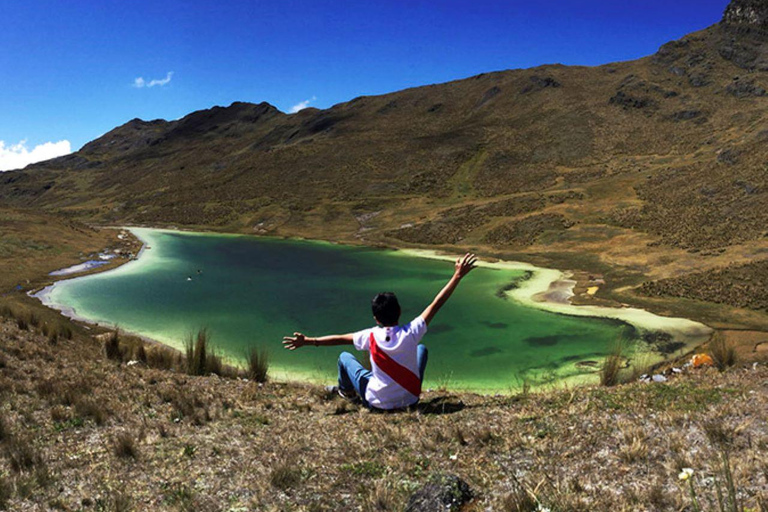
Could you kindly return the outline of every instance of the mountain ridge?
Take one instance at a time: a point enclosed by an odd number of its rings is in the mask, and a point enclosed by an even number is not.
[[[768,40],[763,30],[765,1],[733,0],[720,22],[664,45],[652,56],[593,67],[553,65],[488,73],[446,83],[417,87],[377,96],[362,96],[324,110],[308,109],[287,115],[267,103],[243,103],[193,112],[176,121],[128,121],[71,155],[0,175],[0,201],[92,223],[168,225],[197,229],[317,238],[358,243],[445,248],[470,247],[504,257],[528,259],[566,254],[580,266],[586,257],[654,280],[763,258],[768,244],[767,102]]]

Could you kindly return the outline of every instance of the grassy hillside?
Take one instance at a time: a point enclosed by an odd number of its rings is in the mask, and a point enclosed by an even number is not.
[[[0,207],[0,280],[0,297],[8,296],[10,291],[18,291],[20,296],[50,280],[47,276],[49,272],[73,265],[95,257],[101,251],[119,249],[135,253],[139,250],[130,240],[121,240],[117,238],[118,232],[113,230],[99,230],[80,222],[48,214],[34,212],[28,209]],[[111,265],[118,264],[126,260],[118,258]]]
[[[181,511],[276,510],[402,510],[413,491],[440,474],[456,474],[469,484],[476,498],[462,510],[537,511],[533,496],[552,511],[614,510],[692,510],[687,484],[677,481],[682,468],[693,467],[699,502],[709,510],[715,510],[715,478],[724,483],[722,457],[726,453],[740,501],[754,510],[766,510],[766,430],[768,368],[764,363],[733,368],[720,375],[715,369],[689,371],[665,384],[633,384],[616,388],[591,387],[493,398],[429,390],[417,411],[383,416],[360,410],[314,386],[254,382],[218,377],[195,377],[140,364],[131,366],[105,358],[103,345],[78,328],[72,340],[62,337],[53,342],[34,326],[21,331],[12,318],[0,322],[0,510],[177,510]]]

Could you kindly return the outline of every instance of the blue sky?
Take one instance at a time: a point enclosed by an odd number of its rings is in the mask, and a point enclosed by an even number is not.
[[[653,54],[662,43],[718,22],[728,0],[620,1],[577,0],[541,2],[531,1],[386,0],[168,1],[3,0],[0,4],[0,171],[4,156],[26,152],[26,159],[37,145],[67,141],[73,150],[133,117],[174,119],[198,109],[239,101],[268,102],[287,112],[303,103],[322,108],[363,95],[379,94],[414,86],[447,81],[484,72],[552,63],[594,65]]]

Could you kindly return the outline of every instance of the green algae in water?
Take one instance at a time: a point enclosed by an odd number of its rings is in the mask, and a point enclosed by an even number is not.
[[[278,378],[306,378],[331,382],[336,376],[336,359],[341,350],[355,350],[351,347],[307,347],[291,352],[282,349],[281,338],[296,331],[311,335],[351,332],[373,326],[369,300],[380,291],[396,291],[402,306],[404,323],[419,314],[453,273],[451,262],[397,254],[393,251],[316,242],[136,229],[149,247],[139,260],[112,271],[57,283],[48,296],[48,302],[74,312],[78,317],[140,334],[180,348],[185,337],[201,327],[207,327],[217,348],[232,359],[242,358],[252,346],[266,347],[270,353],[272,375]],[[569,377],[588,370],[577,368],[576,362],[604,357],[617,340],[635,336],[632,326],[613,320],[558,315],[517,304],[498,292],[526,276],[526,271],[481,267],[470,273],[437,316],[423,342],[429,347],[429,362],[425,377],[425,388],[443,385],[457,389],[496,391],[515,389],[525,380],[536,384]]]

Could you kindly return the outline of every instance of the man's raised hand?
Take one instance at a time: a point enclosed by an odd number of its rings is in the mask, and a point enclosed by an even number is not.
[[[475,254],[468,253],[461,257],[457,258],[455,265],[455,273],[454,273],[457,277],[462,278],[470,272],[474,268],[477,261],[477,258]]]
[[[299,332],[295,332],[293,337],[284,337],[282,342],[285,349],[294,350],[303,346],[307,344],[305,335]]]

